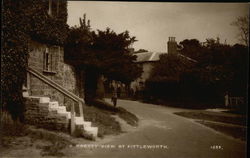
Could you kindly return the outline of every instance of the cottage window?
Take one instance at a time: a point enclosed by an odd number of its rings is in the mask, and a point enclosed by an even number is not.
[[[51,65],[52,62],[52,54],[50,53],[48,48],[46,48],[44,54],[44,71],[52,71],[52,66],[51,68],[52,64]]]
[[[55,74],[57,70],[57,65],[59,61],[60,55],[60,47],[58,46],[49,46],[51,47],[46,47],[44,51],[43,58],[43,72],[47,73],[51,73]]]

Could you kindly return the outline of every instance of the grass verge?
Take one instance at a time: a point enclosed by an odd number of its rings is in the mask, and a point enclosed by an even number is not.
[[[70,141],[70,139],[65,137],[62,132],[61,136],[58,132],[48,131],[43,129],[39,129],[23,124],[18,121],[13,121],[10,116],[7,112],[3,112],[1,116],[1,124],[0,147],[0,151],[12,150],[18,148],[20,148],[24,150],[28,148],[34,148],[39,151],[41,156],[55,156],[60,157],[64,156],[62,150],[69,145],[70,145],[74,144]],[[15,151],[10,151],[13,152]]]
[[[121,133],[121,127],[119,123],[114,119],[116,118],[111,117],[111,113],[108,111],[103,110],[93,106],[84,106],[83,109],[84,115],[84,119],[87,121],[91,121],[93,124],[93,126],[97,126],[98,128],[98,137],[101,137],[101,139],[104,135],[117,134]]]
[[[245,127],[233,126],[229,126],[220,124],[212,123],[214,122],[199,121],[195,121],[197,122],[204,125],[209,127],[215,130],[220,132],[225,133],[225,134],[233,137],[244,141],[246,140],[246,136],[247,132]]]
[[[108,134],[118,134],[122,132],[120,124],[115,119],[112,115],[117,115],[124,120],[129,124],[133,126],[138,126],[138,119],[136,116],[125,109],[120,107],[115,107],[112,105],[102,100],[95,100],[92,104],[95,106],[84,106],[83,108],[84,114],[84,118],[85,120],[93,122],[94,126],[97,126],[99,131],[98,132],[98,136],[101,137]]]
[[[174,114],[181,116],[189,118],[196,119],[196,123],[197,122],[213,129],[220,132],[238,139],[245,140],[246,140],[246,121],[247,119],[245,115],[237,115],[220,112],[200,111],[195,111],[193,112],[177,112]]]
[[[138,122],[139,120],[134,114],[121,107],[118,107],[117,109],[117,113],[119,117],[126,121],[126,122],[132,126],[138,126]]]
[[[246,116],[242,115],[236,115],[224,113],[215,112],[207,111],[202,111],[198,110],[200,111],[186,112],[177,112],[174,114],[189,118],[195,119],[206,120],[218,122],[234,124],[238,125],[242,125],[245,126],[246,124],[247,119]]]

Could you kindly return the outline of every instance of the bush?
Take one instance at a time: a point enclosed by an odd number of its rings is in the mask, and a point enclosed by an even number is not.
[[[19,121],[13,121],[13,120],[8,112],[2,112],[1,116],[0,120],[1,118],[1,131],[2,135],[9,136],[21,136],[26,135],[27,130],[27,126],[22,123]]]

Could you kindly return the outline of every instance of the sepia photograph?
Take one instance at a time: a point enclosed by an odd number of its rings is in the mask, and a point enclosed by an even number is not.
[[[56,0],[2,0],[1,15],[1,86],[0,131],[0,158],[55,158],[59,157],[88,158],[247,158],[248,99],[249,75],[249,2],[180,2],[148,1],[78,1]]]

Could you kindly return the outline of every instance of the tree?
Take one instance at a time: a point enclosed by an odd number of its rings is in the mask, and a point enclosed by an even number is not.
[[[149,78],[146,82],[146,93],[152,96],[158,97],[165,100],[168,99],[172,100],[177,99],[180,95],[181,92],[179,87],[182,76],[182,74],[188,71],[192,68],[193,64],[194,63],[185,58],[177,54],[164,54],[160,56],[160,60],[154,66],[151,73]]]
[[[112,31],[108,28],[104,31],[102,31],[98,30],[97,34],[94,35],[94,41],[92,47],[92,52],[96,53],[98,55],[99,61],[98,59],[98,64],[95,64],[95,66],[99,66],[99,68],[102,72],[106,76],[111,79],[122,81],[124,83],[128,83],[132,81],[137,78],[140,74],[141,69],[135,64],[136,58],[136,56],[130,54],[128,49],[129,45],[133,43],[135,41],[135,37],[130,37],[128,31],[122,32],[124,33],[117,34],[113,31]]]
[[[191,66],[192,61],[191,63],[189,60],[185,59],[178,55],[174,54],[162,54],[161,56],[160,54],[160,59],[158,63],[156,63],[153,69],[150,77],[151,79],[157,77],[162,77],[168,80],[172,80],[179,81],[180,79],[180,74],[188,70]]]
[[[24,104],[22,94],[22,84],[24,83],[26,71],[28,54],[27,52],[28,48],[27,44],[28,38],[24,31],[26,19],[21,17],[25,15],[25,12],[22,7],[18,7],[23,2],[17,1],[19,2],[9,1],[5,0],[3,6],[2,12],[3,17],[2,34],[2,42],[1,65],[1,105],[4,110],[8,111],[11,115],[13,120],[18,120],[23,121]]]
[[[244,46],[246,45],[235,44],[235,45],[231,47],[230,52],[230,56],[228,56],[226,64],[227,64],[227,67],[229,67],[229,71],[233,74],[231,80],[231,81],[229,86],[230,90],[235,94],[233,95],[244,96],[246,97],[247,86],[249,69],[249,52],[248,47]]]
[[[237,19],[230,24],[238,28],[239,33],[238,35],[240,42],[241,42],[247,46],[249,45],[249,16],[248,15],[242,16],[237,17]]]
[[[87,104],[97,97],[103,95],[96,94],[98,87],[97,85],[103,85],[97,82],[101,82],[102,74],[110,79],[122,81],[124,83],[128,83],[132,81],[138,77],[142,71],[140,67],[135,64],[136,56],[130,54],[129,47],[132,43],[136,41],[134,37],[130,37],[128,30],[119,34],[118,34],[113,31],[109,28],[104,31],[99,30],[95,31],[91,31],[91,28],[87,26],[85,18],[86,17],[85,14],[83,20],[80,19],[81,26],[77,27],[71,28],[67,41],[65,45],[65,56],[70,63],[76,67],[80,68],[86,72],[85,85],[85,100]]]
[[[186,39],[180,42],[180,46],[178,46],[182,49],[180,49],[180,53],[184,55],[193,59],[196,59],[197,60],[202,52],[202,47],[200,43],[197,39]]]
[[[198,40],[185,40],[181,42],[182,46],[181,51],[182,56],[185,55],[189,55],[195,57],[197,62],[190,63],[179,55],[162,55],[159,62],[155,64],[150,77],[146,84],[146,88],[157,98],[168,100],[176,98],[180,101],[186,101],[183,99],[189,99],[189,101],[197,101],[200,103],[217,103],[223,104],[224,93],[228,90],[231,96],[241,96],[246,97],[247,87],[248,51],[248,47],[238,44],[232,46],[220,43],[218,39],[208,38],[205,45],[200,45]],[[245,105],[241,107],[244,109]]]

